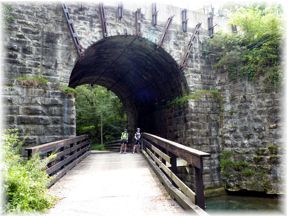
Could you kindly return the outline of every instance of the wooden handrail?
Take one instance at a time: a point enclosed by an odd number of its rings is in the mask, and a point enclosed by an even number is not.
[[[52,185],[89,154],[90,152],[90,141],[87,134],[71,138],[57,141],[49,143],[36,146],[28,147],[24,149],[27,153],[28,159],[32,157],[35,154],[39,154],[42,159],[47,158],[50,154],[55,154],[55,157],[52,158],[47,162],[46,169],[47,174],[52,177],[48,187]]]
[[[211,156],[209,154],[192,148],[152,134],[146,133],[142,133],[143,141],[143,145],[144,149],[150,157],[157,165],[170,179],[174,184],[178,186],[179,190],[183,192],[186,196],[190,198],[192,202],[197,205],[204,210],[205,208],[204,188],[203,179],[203,158]],[[195,171],[195,192],[189,188],[176,176],[177,162],[177,158],[181,158],[187,161],[187,165],[189,165],[193,167]]]

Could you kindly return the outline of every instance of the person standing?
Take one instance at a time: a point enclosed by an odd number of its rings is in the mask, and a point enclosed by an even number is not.
[[[121,138],[121,142],[120,153],[123,153],[123,147],[124,149],[124,153],[128,152],[127,151],[127,147],[129,134],[128,133],[126,128],[123,133],[122,131]]]
[[[137,130],[134,136],[135,140],[135,143],[133,147],[133,155],[135,152],[136,149],[138,153],[139,152],[140,146],[140,141],[141,137],[140,128],[137,128]]]

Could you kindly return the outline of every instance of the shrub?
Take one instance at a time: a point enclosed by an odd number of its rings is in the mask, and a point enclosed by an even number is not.
[[[30,160],[26,160],[21,157],[20,153],[23,142],[18,137],[18,133],[16,129],[10,129],[5,132],[4,139],[4,165],[3,174],[4,184],[4,188],[6,199],[6,203],[4,208],[6,212],[21,212],[42,211],[50,207],[52,207],[55,201],[55,197],[47,194],[47,185],[50,179],[43,168],[46,166],[47,160],[41,161],[39,155],[33,156]]]

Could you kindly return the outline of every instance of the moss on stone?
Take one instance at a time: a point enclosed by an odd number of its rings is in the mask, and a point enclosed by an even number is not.
[[[73,88],[71,88],[67,86],[61,86],[60,89],[61,92],[67,95],[70,95],[75,96],[76,94],[76,90]]]
[[[268,149],[271,155],[272,153],[274,155],[278,153],[278,146],[273,144],[269,144],[268,147]]]
[[[239,171],[249,166],[249,164],[245,161],[235,161],[237,162],[233,162],[233,166],[234,170]]]
[[[262,156],[263,155],[267,155],[267,148],[259,148],[256,150],[256,154]]]
[[[37,75],[30,76],[24,75],[26,76],[21,76],[16,78],[17,81],[22,85],[28,87],[33,87],[46,86],[48,82],[48,79],[44,78],[43,76]]]
[[[222,97],[220,91],[217,89],[213,89],[205,90],[207,89],[202,89],[190,94],[185,95],[178,97],[167,103],[168,108],[169,107],[180,106],[186,103],[190,100],[199,100],[205,95],[211,96],[212,97],[218,100],[222,100]]]
[[[252,176],[255,172],[255,171],[249,168],[243,168],[245,169],[241,170],[241,174],[245,176]]]
[[[269,163],[274,164],[278,164],[280,162],[280,158],[282,158],[278,155],[271,155],[268,159]]]
[[[265,159],[264,158],[263,156],[254,156],[253,159],[254,162],[257,163],[261,162]]]

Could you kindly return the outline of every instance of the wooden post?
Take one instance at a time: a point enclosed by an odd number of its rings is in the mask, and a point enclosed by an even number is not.
[[[177,157],[173,154],[171,153],[169,154],[170,158],[170,162],[171,166],[170,169],[175,175],[177,172]]]
[[[197,205],[204,210],[205,210],[205,201],[204,192],[203,175],[203,163],[202,158],[200,158],[201,164],[201,168],[194,167],[195,169],[195,181],[196,199],[196,205]]]
[[[26,150],[27,152],[27,158],[30,159],[32,158],[32,149],[28,149]]]

